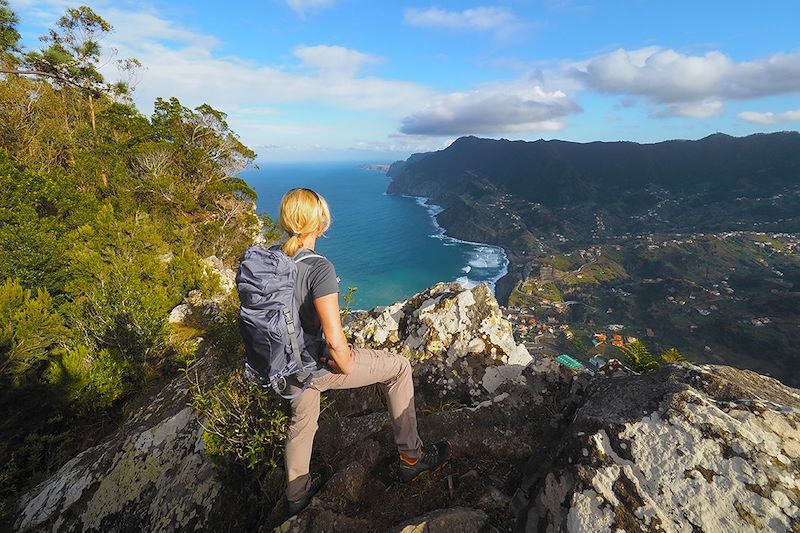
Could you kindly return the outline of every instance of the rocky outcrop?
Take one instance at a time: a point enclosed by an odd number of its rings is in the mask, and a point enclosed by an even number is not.
[[[520,378],[523,369],[533,360],[524,346],[515,342],[510,324],[503,317],[497,302],[486,283],[467,290],[457,283],[436,285],[417,294],[407,300],[357,316],[346,328],[358,346],[389,350],[406,355],[414,364],[414,372],[420,393],[432,396],[456,398],[469,403],[495,392],[500,384]]]
[[[222,488],[215,475],[213,465],[203,453],[202,426],[194,412],[187,405],[189,398],[189,384],[187,376],[181,376],[166,386],[146,405],[142,407],[106,442],[86,450],[66,463],[56,474],[22,498],[16,528],[25,531],[156,531],[199,530],[205,527],[216,507]],[[195,370],[196,379],[205,380],[211,375],[208,357]]]
[[[526,531],[656,531],[679,532],[756,531],[800,531],[800,394],[774,380],[748,371],[726,367],[681,365],[669,366],[651,374],[600,379],[591,383],[572,423],[564,431],[564,441],[553,462],[542,465],[540,459],[534,459],[515,499],[516,508]]]
[[[502,393],[475,406],[456,407],[447,404],[418,411],[419,432],[425,443],[447,439],[451,445],[451,459],[445,467],[410,485],[399,482],[394,466],[397,460],[389,421],[382,409],[372,414],[322,421],[315,441],[314,470],[332,470],[333,474],[305,511],[281,524],[278,531],[289,533],[316,531],[366,532],[370,531],[485,531],[489,525],[503,531],[513,530],[516,518],[510,511],[510,501],[521,479],[519,474],[531,456],[542,454],[557,440],[559,424],[554,417],[554,404],[567,406],[568,383],[560,379],[557,368],[547,366],[552,371],[546,374],[534,373],[530,366],[523,373],[525,384],[508,383],[501,386]]]
[[[671,365],[641,376],[624,369],[575,376],[546,357],[532,358],[517,345],[486,286],[466,290],[447,284],[433,287],[405,301],[355,317],[347,326],[358,344],[400,351],[413,361],[420,433],[425,443],[448,439],[453,451],[447,466],[409,485],[398,482],[392,431],[379,394],[361,390],[330,396],[315,440],[313,468],[329,473],[327,483],[303,512],[289,520],[278,506],[268,517],[274,497],[254,487],[280,486],[281,470],[271,471],[269,485],[261,478],[231,483],[203,452],[202,421],[188,407],[190,380],[208,383],[218,378],[211,356],[202,348],[189,376],[180,376],[151,396],[142,395],[141,405],[119,431],[105,442],[83,452],[22,498],[15,528],[30,531],[230,530],[245,531],[390,531],[664,531],[668,532],[767,531],[800,532],[800,392],[752,372],[717,366]],[[214,306],[192,305],[190,315],[204,316]],[[358,405],[353,398],[372,399]]]

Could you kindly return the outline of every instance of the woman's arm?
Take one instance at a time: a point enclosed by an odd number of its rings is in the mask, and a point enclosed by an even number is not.
[[[353,356],[342,328],[338,298],[338,293],[334,293],[314,299],[314,305],[320,319],[327,346],[333,358],[335,364],[334,368],[343,374],[348,374],[352,371],[353,363]]]

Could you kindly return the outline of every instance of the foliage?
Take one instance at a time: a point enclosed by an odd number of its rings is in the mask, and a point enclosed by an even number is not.
[[[0,376],[11,379],[18,384],[35,380],[49,364],[58,348],[64,345],[64,338],[67,332],[61,317],[53,308],[52,299],[46,290],[38,289],[35,296],[16,281],[7,279],[0,289]]]
[[[94,88],[103,82],[103,77],[97,69],[100,59],[100,46],[98,42],[100,35],[111,31],[112,27],[106,21],[87,6],[81,6],[77,8],[69,8],[47,35],[41,38],[48,46],[44,50],[26,53],[25,62],[35,70],[51,75],[61,83],[68,83],[85,88]]]
[[[673,347],[665,351],[659,356],[660,360],[667,364],[671,364],[681,362],[687,362],[688,360],[684,355],[680,353],[677,348]]]
[[[113,28],[88,6],[69,8],[42,40],[39,50],[23,50],[18,43],[17,18],[6,0],[0,0],[0,299],[0,408],[13,415],[8,430],[0,436],[0,462],[14,465],[0,481],[0,500],[19,492],[35,475],[45,475],[82,445],[79,437],[59,440],[66,429],[113,417],[124,400],[149,381],[175,371],[175,360],[188,365],[194,354],[184,345],[171,343],[166,321],[169,311],[195,288],[207,296],[219,291],[219,283],[200,259],[213,254],[229,264],[249,245],[259,224],[274,233],[274,224],[266,217],[260,220],[254,209],[255,192],[236,174],[256,157],[229,128],[225,114],[206,104],[191,109],[174,99],[157,100],[152,118],[139,113],[129,97],[129,80],[107,80],[100,74],[101,38]],[[230,323],[232,305],[223,309],[223,323],[212,325],[209,338],[233,360],[240,361],[238,332]],[[130,76],[139,65],[135,59],[121,60],[122,75]],[[244,405],[230,384],[222,400]],[[59,448],[60,452],[42,459],[44,448]],[[29,456],[31,467],[14,461]],[[259,450],[252,444],[245,456]]]
[[[246,379],[240,370],[235,370],[211,389],[203,390],[199,384],[194,383],[191,406],[207,418],[204,427],[205,431],[203,436],[206,453],[212,456],[230,457],[249,468],[266,465],[274,468],[281,462],[283,451],[282,447],[290,419],[288,402],[280,398],[273,393]]]
[[[214,321],[209,325],[206,335],[206,339],[216,355],[216,361],[222,369],[232,370],[241,366],[245,358],[244,347],[238,328],[239,299],[237,291],[232,291],[220,304],[218,315]]]
[[[627,344],[620,348],[634,371],[647,372],[655,370],[663,364],[671,364],[689,361],[686,357],[679,352],[677,348],[673,347],[663,352],[657,357],[653,356],[643,342],[638,340]]]
[[[8,52],[13,52],[17,50],[17,44],[20,38],[20,35],[16,28],[18,19],[14,12],[9,9],[8,4],[8,0],[0,0],[0,60],[7,58]],[[5,63],[3,60],[0,64]]]
[[[659,360],[652,355],[649,350],[643,342],[637,341],[624,345],[621,349],[633,370],[641,372],[649,372],[657,369],[660,365]]]
[[[348,287],[348,290],[346,294],[342,295],[342,299],[344,303],[340,310],[340,315],[342,319],[346,318],[348,316],[352,313],[352,306],[355,299],[355,293],[358,289],[355,287]]]

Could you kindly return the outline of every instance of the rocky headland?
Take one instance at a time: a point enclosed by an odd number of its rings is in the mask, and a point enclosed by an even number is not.
[[[462,137],[440,151],[415,154],[390,166],[387,175],[392,178],[388,193],[428,197],[443,209],[436,219],[451,237],[502,246],[510,259],[509,273],[497,283],[496,294],[504,305],[516,285],[528,278],[532,258],[604,242],[617,241],[624,235],[735,231],[800,232],[798,173],[800,166],[800,134],[792,131],[737,138],[719,133],[697,140],[674,140],[651,144],[620,142],[515,141]]]
[[[192,382],[210,383],[219,378],[212,348],[201,342],[198,360],[188,371],[151,396],[143,395],[128,421],[104,442],[84,451],[20,499],[15,528],[20,531],[262,531],[466,531],[800,531],[800,392],[759,374],[721,366],[671,365],[641,376],[611,366],[593,377],[572,374],[549,359],[534,357],[516,343],[493,295],[484,284],[467,291],[454,284],[439,284],[397,304],[353,316],[346,326],[358,345],[392,349],[410,358],[414,371],[420,432],[425,440],[449,439],[453,452],[448,466],[410,485],[397,482],[392,469],[393,445],[381,393],[375,388],[333,393],[329,399],[334,414],[321,421],[315,444],[314,466],[332,472],[325,486],[301,514],[288,520],[272,507],[276,496],[257,489],[265,480],[230,479],[203,450],[204,420],[188,406]],[[218,303],[195,295],[174,313],[172,320],[212,321]],[[278,469],[264,475],[280,483],[282,472]]]

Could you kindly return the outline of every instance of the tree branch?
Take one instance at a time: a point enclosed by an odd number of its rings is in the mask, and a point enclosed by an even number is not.
[[[19,70],[0,67],[0,73],[20,75],[32,75],[52,78],[64,83],[69,84],[81,89],[85,89],[86,88],[71,80],[65,78],[57,74],[55,74],[37,70]]]

